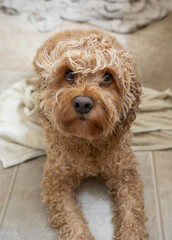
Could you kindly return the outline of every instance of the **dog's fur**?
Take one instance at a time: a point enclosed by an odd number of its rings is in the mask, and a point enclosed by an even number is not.
[[[40,114],[47,142],[47,160],[45,165],[43,181],[43,199],[49,206],[51,213],[51,222],[54,226],[59,228],[60,239],[67,240],[89,240],[94,239],[89,230],[87,222],[80,209],[77,205],[75,193],[75,189],[79,186],[82,179],[95,176],[101,177],[105,179],[114,203],[113,209],[114,213],[113,222],[115,226],[114,237],[115,240],[140,240],[147,239],[144,223],[145,219],[144,215],[143,186],[136,168],[137,164],[133,153],[131,149],[131,141],[130,124],[135,120],[135,112],[138,108],[140,102],[141,88],[135,73],[135,66],[129,55],[114,38],[100,31],[88,31],[77,30],[73,31],[67,31],[57,34],[45,42],[43,46],[38,50],[34,62],[34,67],[39,78],[39,92]],[[75,111],[72,103],[76,96],[88,96],[93,100],[94,105],[90,112],[86,114],[80,114]],[[66,80],[65,73],[71,69],[75,74],[74,80],[71,84]],[[110,83],[104,81],[104,75],[108,72],[114,77]]]

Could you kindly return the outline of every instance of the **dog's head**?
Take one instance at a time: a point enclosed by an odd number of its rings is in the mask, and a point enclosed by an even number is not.
[[[88,34],[78,34],[73,36],[71,31],[69,37],[64,35],[56,41],[55,46],[51,50],[47,47],[51,42],[47,42],[35,59],[35,65],[40,77],[40,107],[47,119],[52,123],[54,127],[65,133],[91,139],[108,135],[118,131],[120,129],[126,129],[134,119],[135,111],[138,107],[141,90],[140,85],[135,75],[134,65],[129,55],[125,50],[118,48],[118,44],[114,38],[100,32],[92,32]]]

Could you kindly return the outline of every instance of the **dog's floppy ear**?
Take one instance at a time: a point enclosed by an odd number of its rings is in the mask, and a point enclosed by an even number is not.
[[[123,107],[121,112],[121,116],[119,124],[119,128],[122,130],[126,130],[130,128],[131,123],[135,120],[136,116],[136,112],[140,103],[140,99],[142,92],[141,86],[136,73],[136,66],[132,59],[130,57],[128,60],[128,66],[129,66],[131,71],[131,75],[127,85],[124,92],[124,102]]]
[[[130,89],[130,94],[135,98],[131,100],[132,105],[130,107],[127,114],[126,118],[124,122],[125,122],[126,128],[129,128],[132,122],[135,120],[136,116],[136,112],[138,109],[138,107],[140,103],[140,97],[142,92],[140,83],[139,82],[135,76],[134,78],[131,82]]]

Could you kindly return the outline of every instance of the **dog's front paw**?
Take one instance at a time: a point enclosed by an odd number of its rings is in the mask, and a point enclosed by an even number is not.
[[[71,240],[95,240],[95,239],[92,235],[87,233],[86,234],[82,233],[84,234],[81,234],[75,237],[77,238],[73,239]]]
[[[82,233],[78,234],[74,235],[75,234],[71,235],[61,235],[59,239],[60,240],[95,240],[95,239],[91,234],[87,233]]]
[[[148,239],[148,235],[145,231],[144,229],[143,231],[136,229],[134,229],[130,228],[132,229],[127,229],[121,232],[118,232],[115,238],[115,240],[146,240]]]

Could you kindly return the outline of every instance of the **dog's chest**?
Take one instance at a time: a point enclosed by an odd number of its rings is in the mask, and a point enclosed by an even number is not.
[[[73,166],[76,165],[76,169],[79,169],[80,174],[84,177],[87,177],[96,176],[100,175],[105,167],[106,163],[108,162],[110,158],[110,154],[103,152],[98,149],[94,148],[92,148],[83,153],[76,156],[75,154],[73,155],[72,160],[73,163],[72,164]]]

